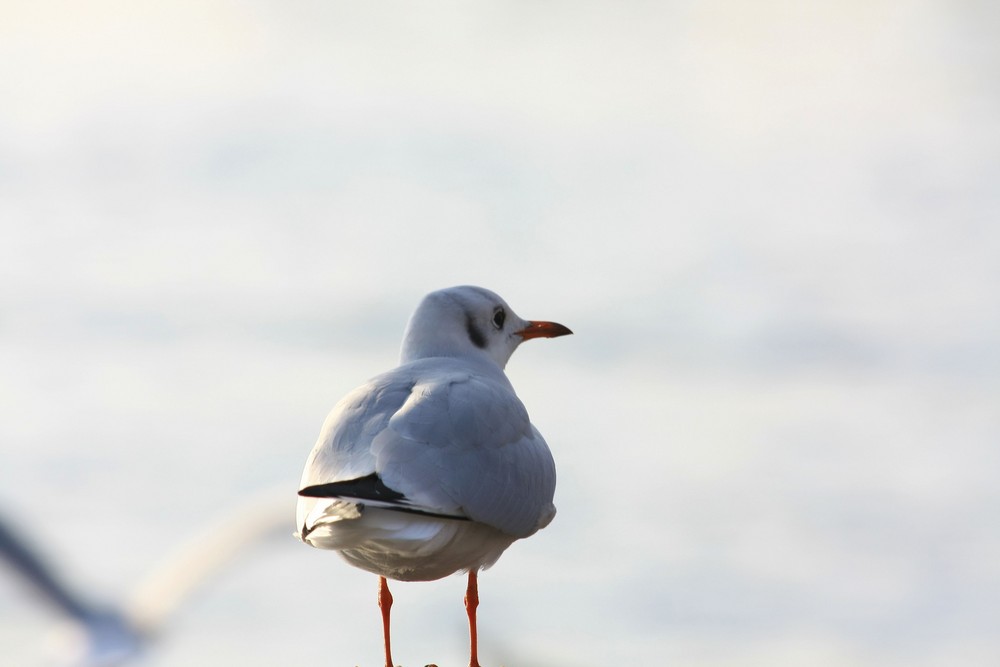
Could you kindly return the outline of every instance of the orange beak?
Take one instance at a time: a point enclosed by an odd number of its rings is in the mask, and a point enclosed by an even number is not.
[[[514,333],[520,336],[525,340],[536,338],[549,338],[572,334],[573,332],[565,326],[557,323],[545,321],[529,321],[528,326]]]

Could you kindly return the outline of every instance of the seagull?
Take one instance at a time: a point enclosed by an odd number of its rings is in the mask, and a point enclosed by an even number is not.
[[[118,609],[96,604],[64,578],[37,550],[23,534],[0,517],[0,560],[11,566],[12,571],[31,586],[31,590],[57,610],[69,621],[65,627],[63,644],[68,647],[66,663],[78,667],[109,667],[127,662],[141,655],[145,642],[145,637],[138,627]]]
[[[497,294],[481,287],[459,286],[432,292],[421,301],[405,329],[399,367],[376,376],[345,396],[331,411],[307,460],[298,495],[296,537],[313,547],[334,550],[350,564],[379,576],[378,604],[381,611],[386,667],[392,667],[389,620],[392,599],[387,580],[432,581],[463,570],[469,574],[465,602],[470,634],[470,667],[478,667],[476,611],[478,604],[478,570],[491,566],[512,543],[547,526],[554,517],[555,466],[549,448],[529,417],[503,370],[515,349],[526,340],[572,334],[569,328],[555,322],[522,320]]]
[[[243,502],[172,553],[139,583],[124,602],[96,603],[83,591],[61,575],[61,570],[34,546],[28,536],[0,516],[0,562],[10,564],[12,573],[29,584],[32,591],[62,614],[64,621],[50,640],[51,663],[70,667],[113,667],[145,661],[155,641],[170,631],[168,622],[192,596],[196,589],[209,583],[234,560],[281,534],[287,539],[287,488],[269,490]]]

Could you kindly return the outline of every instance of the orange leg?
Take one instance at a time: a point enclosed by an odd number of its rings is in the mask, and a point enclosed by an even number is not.
[[[388,587],[387,581],[384,576],[380,576],[379,581],[379,587],[378,604],[380,608],[382,617],[385,654],[385,667],[393,667],[390,648],[390,611],[393,599]]]
[[[467,592],[465,598],[465,604],[469,620],[470,634],[470,660],[469,667],[480,667],[478,660],[478,648],[477,633],[476,610],[479,604],[477,574],[475,570],[470,570],[469,572]]]

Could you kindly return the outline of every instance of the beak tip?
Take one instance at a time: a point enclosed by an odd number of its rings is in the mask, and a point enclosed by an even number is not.
[[[535,338],[552,338],[565,335],[569,335],[573,333],[568,327],[554,322],[542,321],[530,321],[527,327],[517,332],[524,340]]]

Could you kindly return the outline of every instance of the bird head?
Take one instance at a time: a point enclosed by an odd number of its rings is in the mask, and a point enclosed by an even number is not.
[[[423,299],[410,319],[403,340],[401,359],[404,363],[418,359],[432,357],[487,358],[503,369],[514,351],[523,341],[535,338],[549,338],[573,333],[567,327],[553,322],[523,319],[516,315],[501,297],[489,290],[473,286],[458,286],[432,292]]]

